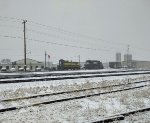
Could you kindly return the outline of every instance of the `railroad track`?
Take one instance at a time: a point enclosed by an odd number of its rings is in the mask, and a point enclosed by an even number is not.
[[[143,108],[136,110],[132,110],[128,112],[124,112],[119,114],[111,115],[113,116],[106,117],[100,120],[96,121],[92,121],[89,123],[106,123],[110,122],[108,123],[115,121],[124,120],[126,116],[127,116],[141,112],[150,111],[150,107],[145,107],[147,108]]]
[[[79,89],[70,91],[65,91],[61,92],[53,93],[40,94],[26,97],[22,97],[7,99],[3,99],[1,100],[2,102],[11,101],[19,100],[26,99],[34,98],[48,96],[56,95],[63,94],[67,94],[76,92],[91,91],[91,90],[104,89],[112,87],[127,86],[134,84],[142,83],[149,82],[150,82],[150,80],[144,80],[146,81],[142,81],[130,82],[129,84],[129,82],[125,84],[118,84],[101,87],[89,88],[80,89],[79,91]]]
[[[59,80],[74,79],[89,78],[103,77],[118,76],[123,76],[127,75],[125,76],[131,75],[135,75],[146,74],[150,74],[150,71],[146,71],[148,72],[134,72],[122,73],[118,73],[102,74],[90,75],[86,75],[70,76],[61,76],[57,77],[59,76],[53,77],[38,77],[32,78],[16,79],[7,79],[9,80],[2,79],[0,80],[0,84],[16,83],[29,82],[44,81]]]
[[[67,101],[81,99],[89,97],[99,96],[105,94],[120,92],[130,90],[141,88],[148,86],[150,81],[138,81],[140,82],[135,82],[126,84],[116,85],[103,87],[93,88],[78,90],[71,91],[65,92],[52,93],[40,95],[36,95],[28,97],[24,97],[9,99],[4,99],[0,102],[4,104],[6,108],[0,109],[0,112],[3,112],[15,110],[27,107],[37,106],[43,104],[50,104],[54,103]],[[7,103],[11,102],[12,105],[13,101],[19,101],[22,100],[27,100],[28,104],[29,103],[29,99],[31,103],[28,105],[27,106],[25,101],[25,105],[22,105],[22,102],[16,106],[9,105]],[[103,92],[99,92],[100,90],[98,89],[106,89],[106,88],[110,89],[110,87],[112,91],[109,91],[103,90]],[[126,86],[131,86],[134,85],[134,87],[128,87]],[[142,85],[140,84],[145,83],[147,84]],[[33,98],[38,100],[32,100],[30,99],[34,99]],[[46,99],[44,98],[41,97],[46,97]],[[75,96],[78,95],[80,96]],[[16,105],[16,103],[14,104]],[[40,100],[42,101],[39,101]],[[44,100],[46,101],[43,101]]]
[[[146,72],[150,71],[150,70],[121,70],[117,71],[113,70],[114,71],[96,71],[92,72],[94,71],[90,72],[92,71],[79,72],[81,71],[77,72],[72,71],[70,72],[65,72],[67,73],[64,72],[60,73],[60,71],[56,72],[52,72],[46,73],[48,72],[43,73],[45,72],[41,73],[25,73],[11,74],[5,74],[7,75],[3,74],[0,74],[0,79],[7,79],[20,78],[24,78],[35,77],[39,77],[54,76],[60,76],[73,75],[77,75],[92,74],[97,74],[112,73],[117,73],[124,72],[122,73],[131,72],[135,72],[140,71],[138,72],[142,71],[140,72],[144,71],[148,71]]]

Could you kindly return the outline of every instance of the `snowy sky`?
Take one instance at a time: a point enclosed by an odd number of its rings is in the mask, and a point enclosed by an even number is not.
[[[27,57],[37,60],[44,61],[44,52],[46,51],[51,57],[50,61],[57,63],[60,58],[76,61],[78,61],[78,55],[82,56],[81,57],[81,61],[85,61],[87,59],[93,59],[100,60],[104,62],[113,61],[115,60],[115,52],[122,52],[122,60],[123,58],[123,54],[127,52],[127,45],[130,44],[130,52],[133,56],[133,59],[142,60],[150,60],[149,52],[150,40],[150,0],[0,0],[0,60],[4,58],[10,58],[12,61],[21,59],[24,57],[23,52],[23,28],[22,19],[26,19],[28,22],[26,23],[27,35]],[[20,38],[9,38],[3,36],[7,36],[22,37]]]

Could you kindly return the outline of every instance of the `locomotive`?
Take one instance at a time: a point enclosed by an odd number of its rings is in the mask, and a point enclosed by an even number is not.
[[[73,61],[70,62],[66,60],[60,59],[59,61],[59,65],[57,67],[58,70],[70,70],[68,69],[72,70],[76,70],[80,69],[80,64],[77,62],[71,62]]]
[[[87,60],[84,65],[84,68],[87,69],[103,69],[104,68],[102,62],[101,62],[97,60]]]
[[[59,65],[57,66],[57,70],[79,70],[81,67],[82,66],[78,63],[80,62],[74,62],[61,59],[59,61]],[[103,69],[104,68],[102,62],[101,62],[97,60],[87,60],[84,65],[84,69]]]

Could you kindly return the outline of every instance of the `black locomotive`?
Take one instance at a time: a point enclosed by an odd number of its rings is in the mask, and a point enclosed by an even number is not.
[[[101,62],[97,60],[87,60],[84,65],[84,68],[87,69],[103,69],[104,68],[102,62]]]

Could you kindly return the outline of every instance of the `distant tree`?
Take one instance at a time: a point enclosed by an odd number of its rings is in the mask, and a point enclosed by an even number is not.
[[[9,59],[2,59],[1,62],[3,64],[7,64],[11,63],[11,60]]]

